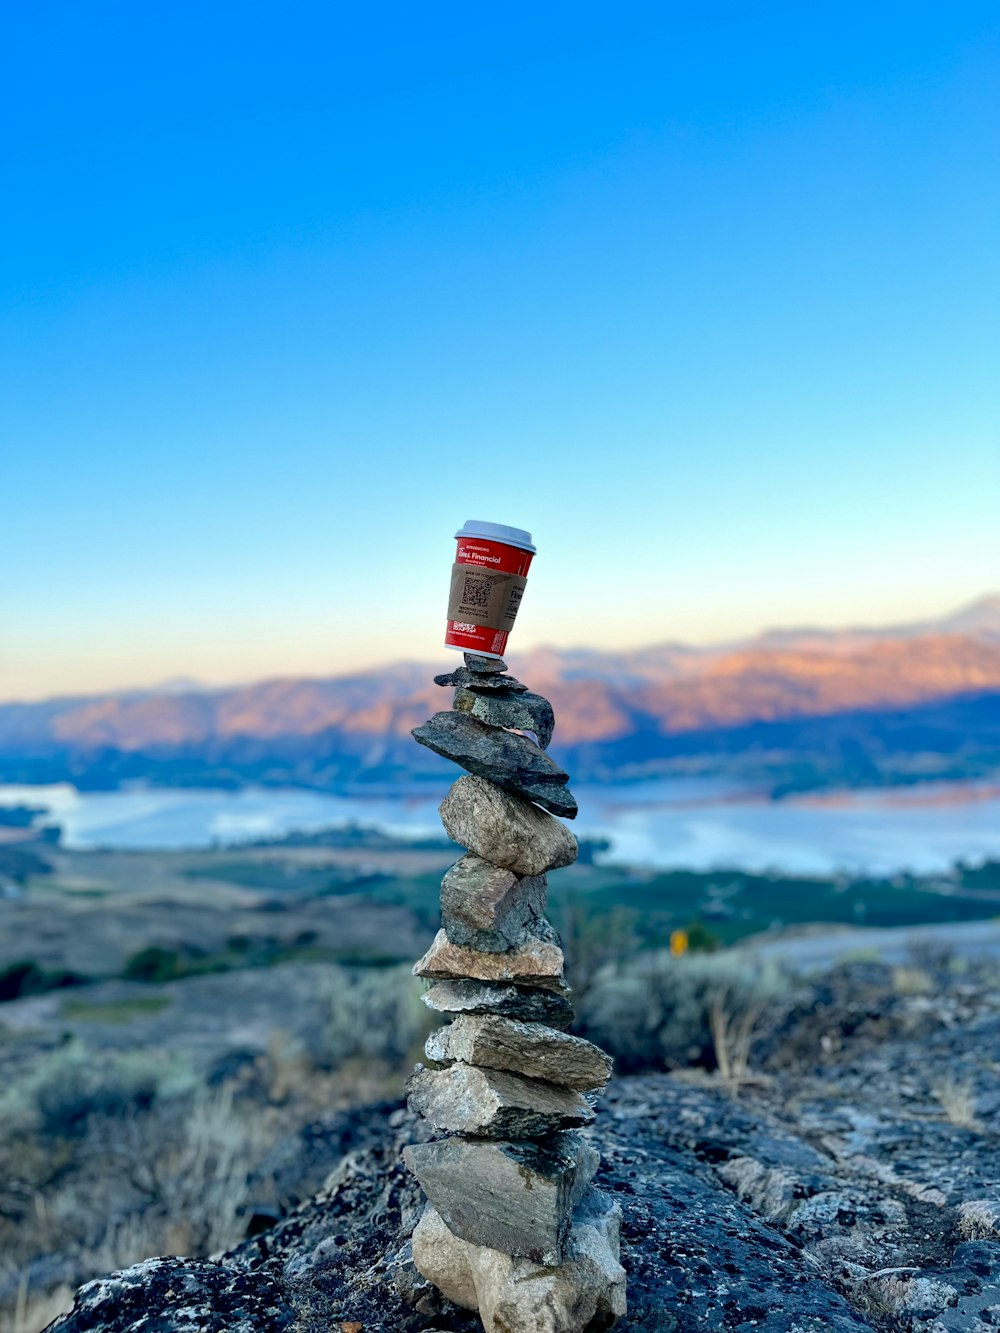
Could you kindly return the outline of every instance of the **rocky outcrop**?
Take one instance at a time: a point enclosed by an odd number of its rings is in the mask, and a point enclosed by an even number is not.
[[[737,1088],[695,1071],[612,1080],[602,1101],[598,1133],[580,1130],[578,1143],[599,1142],[601,1160],[592,1184],[621,1205],[621,1263],[628,1277],[628,1312],[615,1327],[625,1333],[856,1333],[994,1333],[1000,1308],[1000,987],[993,972],[911,971],[857,964],[798,989],[772,1018],[755,1052],[759,1076]],[[89,1284],[79,1292],[73,1313],[56,1322],[57,1333],[178,1333],[296,1329],[296,1333],[334,1333],[360,1325],[360,1333],[476,1333],[482,1322],[419,1276],[413,1263],[411,1239],[424,1210],[419,1185],[400,1159],[402,1147],[430,1138],[417,1116],[380,1105],[312,1125],[281,1154],[288,1163],[325,1150],[333,1170],[322,1192],[278,1224],[216,1260],[158,1259]],[[504,1275],[486,1264],[500,1293]],[[586,1202],[586,1181],[576,1204],[578,1219]]]
[[[921,1106],[904,1111],[905,1093],[872,1089],[864,1101],[829,1070],[824,1080],[786,1079],[748,1089],[737,1099],[719,1085],[696,1086],[666,1074],[616,1081],[608,1089],[600,1126],[601,1165],[593,1182],[622,1205],[621,1263],[627,1275],[629,1311],[616,1327],[627,1333],[752,1333],[856,1333],[988,1333],[1000,1307],[1000,1235],[995,1228],[998,1194],[995,1135],[958,1129]],[[401,1147],[421,1137],[414,1116],[357,1112],[355,1138],[371,1142],[342,1161],[323,1192],[277,1226],[215,1260],[157,1259],[82,1287],[72,1314],[56,1322],[57,1333],[212,1333],[294,1329],[299,1333],[339,1333],[342,1325],[360,1325],[361,1333],[475,1333],[483,1324],[418,1275],[410,1240],[424,1209],[419,1185],[400,1160]],[[801,1098],[809,1103],[806,1124],[796,1123]]]

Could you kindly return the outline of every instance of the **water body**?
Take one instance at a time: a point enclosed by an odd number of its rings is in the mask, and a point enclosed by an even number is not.
[[[841,870],[885,875],[901,870],[930,873],[947,869],[958,859],[1000,858],[1000,787],[950,784],[794,798],[775,803],[723,781],[701,779],[660,781],[620,786],[575,787],[582,811],[574,826],[579,835],[606,836],[613,842],[609,859],[631,864],[706,869],[723,866],[824,874]],[[63,828],[65,844],[71,848],[192,849],[353,823],[408,835],[441,834],[437,806],[445,790],[428,787],[381,793],[343,795],[288,789],[247,788],[237,791],[157,788],[91,793],[63,784],[51,786],[0,786],[0,806],[23,803],[43,806]]]

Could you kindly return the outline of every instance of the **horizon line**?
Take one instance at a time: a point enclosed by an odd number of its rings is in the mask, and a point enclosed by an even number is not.
[[[607,656],[653,652],[667,649],[701,655],[730,651],[757,643],[772,636],[820,636],[883,635],[887,637],[945,624],[971,611],[996,609],[1000,617],[1000,592],[986,592],[939,616],[915,620],[837,625],[806,624],[768,627],[745,636],[696,644],[679,639],[662,639],[610,649],[578,643],[561,647],[551,643],[538,643],[522,651],[521,656],[545,653],[567,654],[580,653]],[[324,681],[350,678],[388,669],[421,666],[433,660],[430,656],[387,658],[357,668],[319,673],[295,672],[255,676],[215,683],[175,675],[147,685],[123,686],[79,693],[59,692],[34,698],[0,696],[0,706],[35,706],[67,700],[90,700],[128,696],[210,694],[286,681]],[[456,652],[442,644],[441,652]]]

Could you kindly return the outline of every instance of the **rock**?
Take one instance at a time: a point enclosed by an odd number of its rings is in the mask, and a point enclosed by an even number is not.
[[[424,1047],[428,1058],[442,1065],[458,1061],[486,1068],[512,1071],[529,1078],[583,1091],[603,1088],[612,1073],[612,1059],[592,1043],[536,1022],[519,1022],[501,1017],[463,1015],[450,1024],[432,1033]]]
[[[464,662],[467,669],[477,675],[494,675],[506,673],[508,669],[505,662],[502,658],[490,658],[475,654],[463,653]]]
[[[260,1330],[293,1330],[298,1326],[295,1312],[274,1275],[260,1273],[252,1283],[238,1267],[228,1267],[206,1260],[167,1257],[149,1259],[120,1272],[89,1282],[80,1288],[71,1313],[56,1321],[63,1333],[129,1333],[140,1328],[161,1330],[165,1333],[256,1333]]]
[[[501,952],[518,947],[537,934],[546,909],[546,884],[544,876],[519,877],[511,871],[493,865],[470,853],[465,856],[448,871],[443,879],[441,893],[442,923],[451,943],[486,952]]]
[[[607,1330],[626,1313],[626,1273],[620,1262],[621,1207],[596,1190],[588,1190],[575,1214],[562,1263],[553,1269],[478,1246],[470,1256],[470,1266],[479,1299],[479,1312],[487,1333],[516,1330],[520,1333],[577,1333],[581,1330]]]
[[[439,1131],[508,1139],[534,1139],[563,1130],[581,1127],[593,1121],[595,1112],[580,1093],[506,1071],[478,1068],[462,1063],[456,1063],[444,1069],[434,1070],[419,1068],[407,1081],[408,1105]]]
[[[526,692],[529,688],[510,675],[497,675],[485,674],[467,667],[459,667],[451,672],[434,676],[434,683],[442,687],[463,687],[486,691]]]
[[[526,736],[486,725],[466,713],[443,711],[437,713],[427,722],[413,729],[412,734],[419,743],[466,769],[471,773],[491,781],[507,790],[536,802],[554,813],[573,819],[577,812],[577,803],[566,786],[569,777],[548,755]]]
[[[956,1303],[958,1294],[954,1286],[940,1280],[904,1273],[869,1279],[866,1284],[874,1304],[887,1314],[906,1315],[920,1319],[930,1319]]]
[[[429,1204],[413,1235],[413,1257],[418,1270],[462,1308],[478,1309],[486,1333],[515,1330],[519,1333],[578,1333],[582,1330],[608,1329],[625,1314],[625,1273],[619,1261],[621,1208],[599,1192],[590,1188],[574,1216],[563,1262],[555,1267],[541,1266],[526,1258],[515,1258],[494,1249],[473,1245],[454,1236]]]
[[[469,1259],[469,1243],[454,1235],[431,1204],[427,1204],[413,1234],[412,1243],[413,1258],[417,1271],[441,1291],[446,1298],[464,1309],[479,1311],[479,1298]]]
[[[969,962],[957,973],[947,959],[926,961],[935,988],[930,994],[902,989],[893,968],[865,961],[798,984],[763,1021],[751,1068],[768,1076],[741,1085],[738,1097],[721,1078],[658,1073],[612,1079],[592,1132],[603,1158],[597,1184],[623,1203],[622,1261],[628,1272],[629,1311],[614,1333],[850,1333],[910,1329],[914,1333],[983,1333],[1000,1327],[1000,1238],[996,1238],[998,1113],[986,1099],[1000,1098],[1000,1069],[991,1057],[1000,1042],[996,961]],[[281,1222],[212,1261],[174,1258],[141,1265],[86,1289],[52,1333],[176,1333],[271,1330],[290,1308],[296,1333],[331,1333],[346,1321],[393,1333],[483,1333],[478,1314],[451,1305],[413,1270],[408,1240],[427,1203],[399,1154],[431,1131],[402,1107],[367,1107],[337,1113],[335,1132],[303,1126],[278,1156],[289,1165],[302,1147],[310,1154],[306,1180],[330,1178],[322,1193],[306,1202],[288,1197],[293,1177],[279,1190],[291,1209]],[[949,1122],[934,1091],[944,1073],[963,1077],[974,1077],[978,1116],[992,1118],[985,1134]],[[924,1323],[910,1311],[888,1312],[883,1299],[922,1279],[954,1288],[959,1298]],[[430,992],[472,991],[507,995],[514,986],[441,982]],[[0,1266],[0,1296],[13,1311],[19,1280]],[[904,1266],[896,1292],[872,1274]],[[948,1291],[916,1286],[926,1303]],[[175,992],[211,978],[191,978],[170,984]],[[270,1175],[269,1155],[251,1192]],[[644,975],[632,1013],[642,1011]],[[501,1152],[501,1145],[483,1139],[486,1152]],[[314,1151],[332,1155],[325,1170]]]
[[[412,1144],[404,1148],[404,1159],[451,1232],[465,1241],[545,1264],[560,1264],[573,1211],[598,1167],[599,1155],[576,1134],[563,1132],[542,1143],[449,1138],[430,1143]]]
[[[951,1268],[959,1270],[965,1269],[970,1275],[981,1278],[995,1278],[1000,1276],[1000,1244],[994,1241],[978,1240],[963,1242],[956,1247],[951,1256]]]
[[[470,979],[439,981],[422,996],[424,1003],[437,1012],[449,1013],[494,1014],[527,1022],[540,1022],[552,1027],[565,1028],[573,1021],[573,1007],[566,993],[509,985],[485,983]]]
[[[556,942],[546,939],[533,939],[520,948],[503,953],[484,953],[451,943],[441,928],[427,953],[413,966],[413,975],[434,980],[444,980],[468,978],[485,981],[517,983],[560,991],[566,988],[563,972],[563,953]]]
[[[440,814],[448,835],[457,843],[487,861],[521,875],[534,876],[574,863],[578,854],[577,841],[567,827],[529,802],[510,794],[482,777],[462,777],[455,783],[440,807]]]
[[[530,691],[513,694],[497,692],[483,693],[475,689],[459,688],[456,692],[454,706],[456,711],[466,713],[490,726],[532,731],[537,737],[538,744],[543,750],[548,747],[555,725],[552,705],[547,699]]]

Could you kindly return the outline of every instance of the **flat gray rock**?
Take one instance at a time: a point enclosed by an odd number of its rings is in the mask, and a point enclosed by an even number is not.
[[[483,982],[471,979],[438,981],[422,997],[424,1003],[435,1012],[497,1015],[527,1022],[539,1022],[555,1028],[566,1028],[573,1021],[573,1008],[567,993],[519,986]]]
[[[439,809],[447,833],[456,843],[495,865],[514,871],[518,875],[534,876],[573,863],[578,855],[577,841],[568,828],[527,800],[514,796],[483,777],[462,777],[455,783]]]
[[[515,794],[523,796],[564,817],[573,818],[577,812],[577,803],[566,786],[568,775],[538,746],[525,736],[484,724],[468,714],[443,710],[412,731],[414,738],[421,744],[479,776],[491,781]]]
[[[404,1149],[404,1159],[431,1203],[453,1234],[472,1243],[547,1265],[561,1264],[573,1212],[600,1164],[598,1155],[577,1133],[561,1133],[543,1142],[504,1142],[454,1137],[429,1143],[411,1144]]]
[[[543,750],[547,748],[553,733],[555,723],[552,704],[542,696],[529,691],[513,694],[497,692],[484,693],[473,689],[461,687],[455,691],[454,709],[472,716],[490,726],[532,731],[537,737],[538,744]]]
[[[409,1106],[438,1131],[505,1139],[527,1139],[542,1138],[558,1131],[582,1127],[594,1121],[594,1110],[580,1093],[502,1070],[477,1068],[463,1063],[456,1063],[444,1069],[434,1070],[418,1068],[406,1084]]]
[[[458,1306],[479,1311],[485,1333],[503,1333],[510,1330],[529,1330],[533,1333],[578,1333],[582,1330],[610,1329],[626,1312],[625,1272],[620,1262],[621,1206],[591,1186],[575,1212],[563,1262],[553,1268],[464,1241],[450,1231],[438,1213],[428,1204],[413,1234],[412,1251],[416,1269]]]
[[[505,662],[502,658],[491,658],[475,654],[465,653],[463,655],[465,665],[468,670],[478,675],[496,675],[506,673],[508,669]]]
[[[521,1022],[502,1017],[466,1014],[431,1034],[424,1047],[427,1057],[437,1063],[447,1065],[457,1061],[491,1069],[506,1070],[563,1087],[586,1091],[603,1088],[612,1074],[612,1058],[591,1042],[551,1028],[540,1022]]]
[[[466,687],[484,691],[527,692],[528,687],[510,675],[488,675],[464,666],[450,672],[434,676],[434,683],[442,687]]]
[[[503,952],[520,946],[539,934],[546,907],[546,882],[544,876],[522,877],[468,853],[445,874],[441,889],[442,924],[451,943],[487,952]]]
[[[563,952],[553,937],[532,939],[520,948],[503,953],[486,953],[450,943],[443,928],[437,934],[428,951],[413,967],[413,975],[432,980],[446,980],[468,978],[484,981],[514,983],[562,991],[565,987]]]

